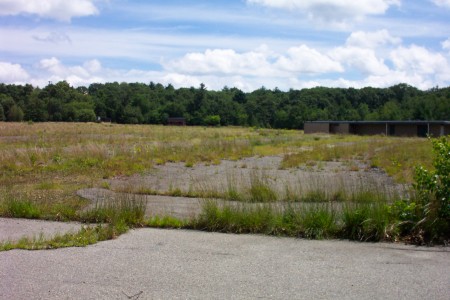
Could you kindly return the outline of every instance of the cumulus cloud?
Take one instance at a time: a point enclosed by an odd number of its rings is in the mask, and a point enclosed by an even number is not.
[[[413,45],[409,47],[400,47],[391,52],[391,59],[393,63],[397,70],[402,71],[413,73],[424,74],[432,74],[448,72],[450,73],[449,65],[447,59],[441,54],[432,52],[423,47]]]
[[[450,0],[433,0],[431,1],[437,5],[437,6],[446,7],[450,8]]]
[[[400,0],[361,0],[357,1],[345,0],[247,0],[247,3],[282,9],[294,10],[302,12],[308,15],[312,19],[318,19],[324,21],[342,21],[348,19],[360,19],[367,15],[376,15],[383,14],[393,5],[400,5]]]
[[[346,41],[346,45],[355,47],[368,48],[372,48],[372,49],[377,47],[391,44],[392,45],[397,45],[401,43],[401,39],[397,37],[393,37],[387,30],[383,29],[378,31],[372,32],[367,32],[361,31],[353,32]]]
[[[23,69],[21,65],[17,64],[13,64],[8,62],[0,62],[0,82],[6,83],[10,83],[21,82],[26,80],[30,77],[26,70]]]
[[[222,75],[245,76],[271,76],[275,77],[280,76],[284,77],[290,74],[317,74],[331,72],[344,72],[343,67],[336,61],[314,49],[310,48],[305,45],[295,47],[291,47],[283,54],[271,52],[266,46],[262,46],[252,51],[239,53],[231,49],[212,49],[207,50],[203,53],[190,53],[179,59],[174,60],[164,64],[165,69],[172,72],[180,72],[189,74],[206,75],[211,74]]]
[[[56,82],[64,79],[73,86],[88,85],[94,82],[158,82],[166,85],[171,84],[177,87],[199,86],[203,82],[210,89],[218,90],[225,86],[236,87],[246,91],[251,91],[264,86],[271,89],[277,87],[284,90],[317,86],[344,87],[362,87],[366,86],[385,87],[400,83],[407,83],[422,89],[427,89],[437,85],[446,86],[450,81],[450,58],[444,51],[439,52],[415,45],[403,45],[399,39],[382,30],[375,32],[355,32],[340,46],[329,49],[322,49],[303,44],[289,48],[273,50],[266,46],[262,46],[250,51],[241,52],[231,49],[212,49],[201,52],[192,52],[161,63],[161,69],[157,71],[145,69],[112,69],[104,67],[98,59],[88,60],[74,65],[64,64],[57,56],[40,60],[30,69],[25,70],[22,66],[6,62],[0,63],[0,82],[27,82],[43,87],[50,81]],[[450,38],[442,43],[443,50],[450,49]],[[364,76],[355,76],[359,72]]]
[[[9,15],[36,15],[43,18],[55,19],[61,21],[69,21],[73,18],[93,15],[98,14],[98,10],[93,3],[93,0],[69,0],[71,1],[63,0],[0,0],[0,15],[6,16]]]
[[[346,87],[362,87],[366,86],[385,87],[404,82],[425,89],[437,85],[446,85],[450,80],[450,69],[448,59],[439,52],[431,51],[415,45],[406,47],[402,45],[400,39],[392,36],[386,29],[374,32],[356,32],[350,35],[344,45],[326,50],[321,50],[304,45],[289,48],[285,51],[276,53],[271,51],[265,47],[247,52],[239,53],[231,49],[222,50],[218,49],[188,54],[178,59],[165,63],[163,73],[168,72],[164,79],[182,85],[196,85],[200,82],[204,82],[210,87],[219,88],[224,85],[242,87],[246,90],[257,88],[263,85],[270,88],[276,87],[287,88],[300,88],[320,85]],[[364,75],[360,80],[349,79],[356,71]],[[325,74],[329,77],[334,77],[337,73],[341,73],[342,78],[325,80],[321,78]],[[443,47],[450,47],[450,42],[445,41]]]
[[[40,60],[36,67],[39,73],[39,77],[32,80],[33,83],[40,86],[45,85],[49,81],[57,82],[58,81],[65,80],[71,84],[76,86],[83,85],[87,85],[94,82],[104,82],[104,79],[98,75],[102,69],[100,62],[97,60],[86,61],[83,65],[67,66],[62,63],[59,59],[54,57]]]
[[[338,47],[332,51],[330,55],[335,59],[341,63],[351,68],[354,68],[360,72],[366,75],[372,75],[370,74],[381,75],[386,74],[389,70],[389,69],[381,58],[378,58],[374,50],[370,49],[366,49],[357,47]]]
[[[302,46],[289,48],[286,55],[280,57],[277,61],[274,66],[275,68],[279,68],[287,71],[299,73],[312,73],[314,74],[334,72],[343,72],[344,70],[342,66],[338,62],[334,61],[329,57],[325,55],[314,49],[312,49],[304,45],[300,45]]]
[[[442,48],[446,50],[450,50],[450,38],[446,40],[447,41],[442,42]]]
[[[163,65],[167,70],[181,72],[191,74],[237,74],[255,76],[260,76],[271,72],[271,67],[269,61],[269,54],[263,49],[242,53],[238,53],[231,49],[209,49],[202,53],[189,53],[180,59],[174,60]]]

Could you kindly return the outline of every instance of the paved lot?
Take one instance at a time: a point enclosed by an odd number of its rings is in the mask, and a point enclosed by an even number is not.
[[[54,222],[38,220],[7,218],[0,218],[0,242],[5,241],[16,241],[24,237],[33,238],[39,238],[41,235],[46,238],[50,238],[58,234],[64,234],[68,232],[76,232],[80,230],[82,226],[82,223],[72,222]]]
[[[16,250],[0,253],[0,299],[450,299],[450,252],[448,248],[437,247],[431,248],[386,244],[355,243],[344,241],[316,241],[248,235],[234,235],[176,230],[139,229],[122,236],[116,240],[104,242],[85,248],[71,248],[46,251],[28,251]]]

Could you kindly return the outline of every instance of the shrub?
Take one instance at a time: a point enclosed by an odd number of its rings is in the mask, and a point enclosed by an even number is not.
[[[422,219],[416,225],[423,230],[426,240],[432,241],[435,240],[448,240],[450,237],[450,144],[448,138],[442,136],[441,138],[432,140],[433,150],[435,156],[433,161],[434,171],[427,170],[421,166],[417,167],[415,171],[415,182],[414,187],[417,193],[417,205],[419,206]]]

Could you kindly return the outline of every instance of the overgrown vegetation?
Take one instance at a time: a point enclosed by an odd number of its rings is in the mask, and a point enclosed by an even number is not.
[[[420,235],[422,233],[425,240],[450,240],[450,144],[449,139],[443,137],[439,139],[432,140],[434,153],[435,157],[433,162],[434,170],[430,171],[421,166],[417,167],[414,186],[417,192],[416,202],[409,203],[409,207],[406,207],[407,212],[413,212],[412,216],[415,220],[420,219],[412,229]]]
[[[73,221],[78,221],[89,224],[81,227],[80,231],[55,236],[51,238],[46,238],[42,235],[32,238],[25,237],[17,241],[6,241],[0,242],[0,251],[15,249],[37,250],[67,247],[82,247],[102,241],[113,239],[126,232],[131,228],[142,227],[145,223],[144,219],[145,209],[144,203],[131,196],[123,195],[122,197],[103,203],[97,203],[94,208],[88,210],[76,212],[71,219]],[[45,209],[40,209],[37,205],[27,200],[11,199],[7,201],[7,206],[3,208],[2,214],[9,217],[20,218],[42,218],[45,217],[52,219],[56,216],[43,215]],[[88,225],[94,223],[94,225]]]
[[[398,236],[392,223],[393,220],[387,212],[389,207],[384,204],[351,205],[343,207],[328,203],[314,204],[299,206],[288,205],[284,206],[276,206],[268,204],[253,206],[242,205],[222,206],[213,201],[209,201],[204,204],[203,213],[193,222],[192,227],[201,230],[235,233],[261,233],[265,234],[316,239],[331,238],[341,238],[362,241],[394,240]]]
[[[52,238],[46,238],[42,235],[32,238],[25,237],[17,241],[10,241],[0,242],[0,251],[5,251],[15,249],[33,250],[52,249],[68,247],[84,247],[102,241],[113,239],[127,231],[124,227],[120,227],[109,224],[104,226],[99,225],[82,227],[78,232],[72,233],[68,233],[61,235],[57,235]]]
[[[415,243],[446,242],[449,238],[449,154],[448,138],[429,141],[417,138],[371,137],[328,135],[305,135],[297,131],[247,128],[229,128],[175,127],[81,123],[0,123],[0,216],[66,221],[71,220],[110,225],[93,226],[81,233],[81,237],[76,233],[59,239],[67,242],[52,242],[37,238],[22,241],[20,247],[49,248],[59,245],[82,245],[88,242],[113,238],[132,227],[149,226],[168,228],[191,228],[229,232],[252,232],[313,238],[346,238],[365,241],[388,240],[408,240]],[[236,160],[255,155],[279,155],[284,157],[281,169],[301,168],[319,171],[323,162],[339,161],[351,171],[365,172],[375,168],[385,170],[399,182],[415,184],[416,192],[408,196],[394,194],[390,195],[380,186],[367,188],[358,185],[352,190],[323,190],[319,181],[311,191],[286,184],[282,190],[276,188],[271,177],[266,175],[264,170],[255,171],[245,180],[230,177],[223,184],[224,190],[205,188],[185,190],[173,185],[168,192],[155,189],[141,190],[141,193],[218,198],[231,202],[229,206],[212,202],[206,205],[201,216],[193,220],[179,220],[166,216],[144,219],[144,205],[137,197],[129,196],[113,203],[98,203],[94,209],[86,211],[88,201],[76,196],[76,190],[91,187],[110,188],[107,178],[146,172],[156,165],[162,165],[168,162],[182,162],[188,169],[199,164],[220,164],[222,159]],[[66,241],[80,238],[79,244]],[[238,167],[244,169],[248,167],[243,164]],[[416,165],[424,166],[414,171]]]

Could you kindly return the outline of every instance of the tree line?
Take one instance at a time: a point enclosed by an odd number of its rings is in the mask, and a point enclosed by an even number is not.
[[[158,83],[94,83],[86,87],[71,87],[65,80],[54,84],[50,83],[44,88],[35,87],[29,84],[23,85],[14,85],[0,84],[0,121],[67,122],[90,122],[100,120],[128,124],[166,124],[169,117],[184,117],[188,125],[230,125],[296,129],[302,129],[305,121],[326,120],[450,120],[450,87],[432,89],[423,91],[406,84],[399,84],[386,88],[365,87],[360,89],[350,88],[336,88],[318,87],[299,90],[292,89],[284,92],[276,88],[272,90],[262,87],[252,92],[246,93],[236,88],[225,87],[219,91],[208,91],[203,83],[198,87],[182,88],[176,89],[171,85],[164,86]]]

